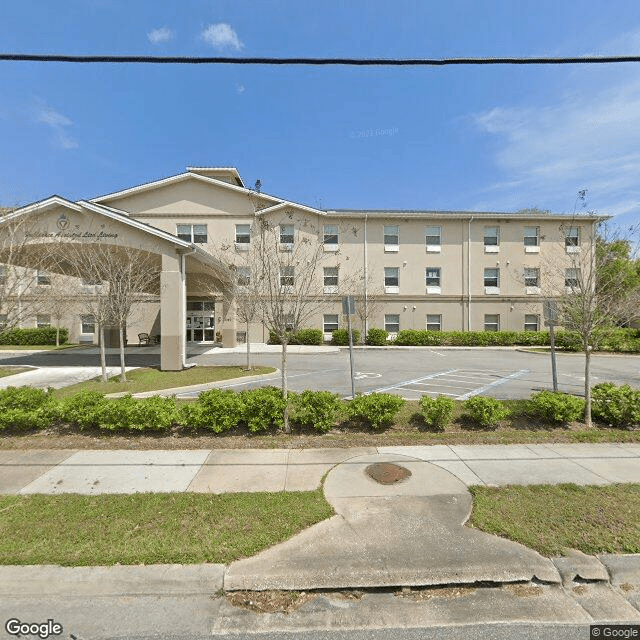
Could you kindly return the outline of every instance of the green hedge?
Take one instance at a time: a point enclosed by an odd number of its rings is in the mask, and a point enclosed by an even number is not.
[[[332,338],[331,343],[335,345],[342,346],[349,346],[349,340],[348,329],[337,329],[332,332]],[[360,339],[360,330],[352,328],[352,338],[353,344],[357,344]]]
[[[40,328],[17,328],[0,332],[0,345],[56,345],[56,327],[42,327]],[[68,339],[68,330],[65,328],[60,328],[60,344],[66,343]]]
[[[496,332],[474,331],[451,331],[447,332],[418,330],[402,330],[398,334],[393,344],[401,346],[438,346],[442,345],[453,346],[502,346],[525,345],[549,345],[549,332],[524,332],[504,331]]]
[[[295,345],[322,345],[324,341],[324,336],[321,329],[307,328],[309,329],[302,329],[295,333],[291,334],[288,344]],[[270,331],[269,334],[268,344],[281,344],[274,331]]]

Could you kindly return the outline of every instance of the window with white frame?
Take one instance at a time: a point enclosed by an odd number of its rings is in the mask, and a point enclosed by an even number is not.
[[[580,247],[580,229],[577,227],[568,227],[564,229],[565,241],[565,247],[567,252],[571,253],[579,251]]]
[[[47,314],[38,314],[36,317],[36,323],[38,328],[51,326],[51,316]]]
[[[286,288],[291,289],[294,285],[294,266],[283,266],[280,270],[280,284],[282,288]]]
[[[207,235],[207,224],[177,224],[177,235],[179,238],[188,242],[206,244],[208,240]]]
[[[81,315],[81,333],[86,334],[91,334],[95,333],[95,319],[93,315]]]
[[[384,279],[385,293],[399,293],[399,267],[384,267]]]
[[[280,244],[285,245],[293,245],[294,241],[294,224],[280,224]]]
[[[236,248],[241,249],[248,249],[250,244],[251,230],[251,224],[235,224],[235,244]]]
[[[488,226],[484,228],[484,242],[485,252],[489,253],[494,252],[498,252],[499,248],[499,227],[495,226]]]
[[[397,333],[400,329],[400,314],[385,314],[384,319],[384,327],[387,332],[392,333]]]
[[[484,331],[500,331],[500,314],[484,314]]]
[[[339,328],[339,318],[338,314],[323,314],[323,333],[330,334]]]
[[[524,227],[524,243],[525,249],[534,249],[539,247],[540,234],[539,233],[539,227]]]
[[[250,284],[251,276],[251,271],[250,267],[246,266],[242,266],[237,268],[236,273],[238,286],[242,286],[246,287]]]
[[[426,331],[441,331],[442,321],[441,319],[443,317],[439,314],[427,314],[426,319]]]
[[[385,225],[383,234],[384,236],[384,252],[399,252],[399,226],[395,225]]]
[[[38,285],[51,285],[51,278],[49,274],[43,271],[38,270],[36,280]]]
[[[529,331],[538,332],[539,330],[539,315],[535,314],[525,314],[524,329],[525,331]]]
[[[324,293],[338,293],[338,267],[324,267],[323,272],[323,279]]]
[[[293,331],[295,325],[294,321],[295,319],[293,314],[287,314],[284,318],[285,327],[285,331]]]
[[[484,288],[499,288],[500,273],[500,269],[492,267],[490,268],[484,268]]]
[[[540,272],[538,268],[524,267],[524,279],[525,287],[530,288],[538,288],[540,285]]]
[[[337,251],[339,243],[339,225],[324,225],[323,230],[323,243],[325,251]]]
[[[432,226],[426,228],[425,236],[426,252],[440,252],[441,248],[441,226]]]
[[[8,320],[8,314],[0,314],[0,328],[6,328]]]
[[[441,267],[427,267],[425,271],[425,283],[428,290],[430,287],[437,288],[441,287]]]
[[[566,268],[565,271],[565,287],[573,289],[579,287],[580,268]]]

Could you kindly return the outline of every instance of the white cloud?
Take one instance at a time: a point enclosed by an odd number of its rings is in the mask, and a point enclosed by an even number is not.
[[[640,126],[640,75],[633,71],[602,87],[582,87],[554,98],[553,104],[537,108],[501,106],[470,116],[477,129],[493,138],[497,143],[495,162],[500,173],[500,180],[484,190],[483,202],[477,204],[484,209],[512,209],[535,205],[556,210],[570,210],[578,188],[589,188],[589,206],[603,213],[640,215],[640,181]]]
[[[237,83],[236,88],[238,93],[242,93],[246,90],[245,89],[244,85],[238,84]]]
[[[243,43],[240,41],[236,33],[228,23],[219,23],[207,26],[202,32],[201,36],[205,42],[217,49],[221,50],[229,48],[238,51],[244,47]]]
[[[173,31],[167,27],[164,27],[155,29],[147,33],[148,40],[153,44],[160,44],[168,42],[172,40],[175,35]]]
[[[43,104],[38,110],[36,116],[37,121],[50,127],[53,133],[52,142],[54,145],[65,150],[76,148],[80,145],[68,135],[65,128],[73,125],[72,120],[55,110],[51,107]]]

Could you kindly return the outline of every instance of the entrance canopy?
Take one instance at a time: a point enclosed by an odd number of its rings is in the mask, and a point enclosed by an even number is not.
[[[154,272],[154,278],[147,278],[148,284],[141,293],[152,293],[160,296],[161,368],[165,370],[181,370],[185,365],[185,330],[187,280],[196,289],[206,286],[225,291],[231,276],[228,267],[200,247],[163,230],[130,217],[125,212],[100,204],[84,201],[73,202],[55,195],[47,199],[13,211],[0,218],[0,263],[34,269],[45,269],[54,272],[81,277],[90,276],[96,270],[82,267],[81,255],[94,256],[95,260],[105,259],[100,249],[108,246],[110,256],[138,256],[140,265]],[[52,256],[44,263],[43,256]]]

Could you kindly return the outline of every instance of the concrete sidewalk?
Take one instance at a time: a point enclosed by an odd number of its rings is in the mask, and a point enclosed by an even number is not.
[[[453,445],[312,449],[271,449],[139,451],[127,450],[0,450],[0,493],[80,493],[84,494],[188,491],[217,493],[251,491],[316,490],[324,475],[336,465],[358,456],[377,454],[399,455],[428,462],[447,471],[465,485],[554,484],[569,482],[583,485],[640,482],[640,443],[618,444],[549,444],[523,445]]]

